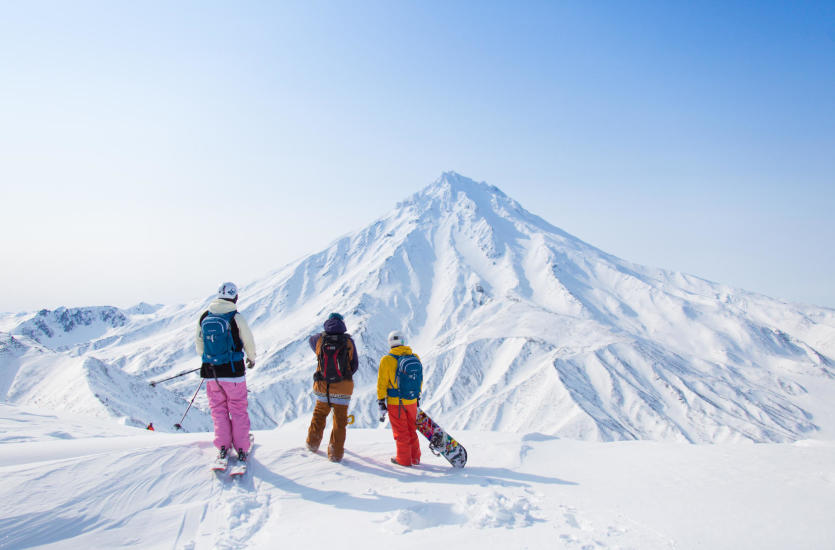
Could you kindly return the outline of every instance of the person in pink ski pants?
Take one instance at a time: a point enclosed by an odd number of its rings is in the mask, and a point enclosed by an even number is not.
[[[246,370],[254,367],[256,355],[254,339],[246,321],[237,311],[238,289],[232,282],[222,283],[217,295],[200,317],[195,340],[196,351],[202,356],[201,376],[207,379],[207,394],[214,426],[214,445],[218,448],[219,458],[226,460],[228,450],[235,449],[239,461],[245,461],[250,448],[250,421],[248,413]]]
[[[208,380],[206,386],[210,409],[214,425],[214,444],[216,448],[236,449],[240,453],[248,453],[250,445],[249,437],[250,427],[250,420],[248,414],[247,388],[246,381],[236,382]]]

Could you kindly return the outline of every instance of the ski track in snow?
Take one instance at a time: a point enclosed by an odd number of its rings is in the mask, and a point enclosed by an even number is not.
[[[197,550],[205,548],[220,549],[234,549],[246,547],[247,543],[264,525],[271,512],[270,501],[272,495],[259,492],[257,487],[260,483],[255,476],[254,470],[258,469],[254,445],[253,451],[249,458],[248,472],[240,477],[230,477],[228,471],[222,472],[209,471],[208,476],[211,480],[208,501],[202,508],[199,518],[184,516],[183,527],[179,532],[175,547],[190,550]],[[214,456],[215,450],[212,446],[205,457],[207,465]],[[189,539],[187,534],[197,532],[193,538]],[[188,539],[182,543],[179,539]]]

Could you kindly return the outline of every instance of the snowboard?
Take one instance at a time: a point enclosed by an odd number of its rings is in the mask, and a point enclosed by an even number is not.
[[[429,449],[433,454],[440,455],[447,459],[454,468],[463,468],[467,461],[467,453],[464,447],[448,434],[423,411],[418,408],[416,419],[417,429],[429,442]]]

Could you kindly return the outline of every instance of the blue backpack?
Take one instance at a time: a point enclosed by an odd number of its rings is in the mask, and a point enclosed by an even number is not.
[[[225,314],[215,314],[210,312],[201,320],[201,328],[203,339],[204,349],[202,357],[203,362],[214,366],[232,364],[237,361],[242,361],[244,357],[243,351],[236,351],[233,337],[231,323],[237,311],[233,311]]]
[[[422,382],[422,364],[416,355],[399,355],[389,354],[396,359],[398,364],[395,376],[395,383],[398,388],[389,388],[386,394],[390,397],[396,397],[401,399],[417,399],[420,397]]]

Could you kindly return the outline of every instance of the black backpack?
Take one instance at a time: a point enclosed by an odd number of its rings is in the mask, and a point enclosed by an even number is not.
[[[323,333],[320,338],[317,352],[318,366],[315,379],[326,381],[328,384],[352,379],[352,374],[350,363],[352,351],[349,334],[333,334]]]

